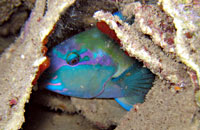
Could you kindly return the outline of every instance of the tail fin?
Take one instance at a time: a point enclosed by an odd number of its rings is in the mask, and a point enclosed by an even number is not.
[[[114,99],[125,109],[129,111],[133,106],[135,104],[139,103],[143,103],[146,95],[151,88],[152,86],[152,84],[155,78],[155,76],[149,69],[142,67],[142,64],[138,62],[135,63],[125,71],[118,77],[114,79],[113,78],[113,82],[116,82],[121,88],[124,95],[124,97]]]

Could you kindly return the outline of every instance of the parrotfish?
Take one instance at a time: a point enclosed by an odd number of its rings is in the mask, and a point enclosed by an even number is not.
[[[45,88],[51,91],[64,95],[82,98],[113,98],[124,108],[129,111],[133,106],[135,104],[144,102],[145,96],[151,88],[155,77],[153,73],[148,69],[144,67],[142,63],[138,62],[137,60],[130,57],[121,49],[118,43],[111,39],[100,31],[95,27],[94,28],[78,34],[66,40],[59,44],[49,51],[47,55],[51,59],[50,66],[46,73],[48,73],[48,77],[44,83]]]

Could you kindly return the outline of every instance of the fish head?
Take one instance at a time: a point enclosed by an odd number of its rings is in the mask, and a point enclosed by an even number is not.
[[[90,49],[85,46],[85,43],[77,43],[75,38],[73,37],[69,39],[56,46],[47,54],[51,61],[50,66],[47,71],[48,77],[44,83],[45,88],[52,91],[59,93],[59,94],[71,96],[83,98],[90,98],[98,96],[104,89],[106,82],[112,78],[117,69],[117,67],[113,60],[107,53],[100,49]]]

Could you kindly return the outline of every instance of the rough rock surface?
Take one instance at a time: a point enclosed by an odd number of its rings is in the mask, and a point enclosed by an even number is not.
[[[117,18],[112,16],[112,14],[99,11],[94,16],[98,21],[105,22],[111,29],[115,31],[116,35],[119,39],[122,46],[124,50],[128,52],[129,55],[141,60],[145,63],[145,66],[149,68],[156,74],[161,78],[156,81],[154,86],[147,96],[146,100],[143,104],[138,106],[136,111],[133,110],[127,113],[125,117],[120,121],[120,125],[115,130],[127,129],[125,130],[140,129],[177,129],[199,129],[199,124],[198,118],[196,118],[198,108],[195,102],[194,94],[197,86],[196,77],[195,73],[186,65],[180,62],[173,57],[177,56],[171,55],[165,52],[158,46],[153,45],[151,42],[146,42],[149,40],[143,40],[145,36],[139,32],[141,27],[137,26],[137,22],[133,24],[131,25],[123,22]],[[129,8],[128,12],[132,14],[131,9],[142,9],[145,5],[140,6],[141,4],[137,3],[133,3],[133,8]],[[154,19],[153,23],[157,23],[161,19]],[[187,51],[182,53],[183,55],[187,54]],[[153,32],[148,34],[153,35]],[[136,22],[138,17],[136,15]],[[144,11],[141,13],[145,13]]]
[[[55,93],[51,93],[48,91],[43,90],[38,93],[38,91],[34,92],[31,94],[31,98],[29,104],[26,105],[26,112],[25,114],[26,120],[22,127],[23,130],[79,130],[83,129],[90,130],[100,130],[88,120],[87,120],[82,116],[78,113],[73,110],[77,110],[74,107],[70,102],[69,97],[64,96],[60,95],[56,95]]]
[[[32,8],[33,10],[35,0],[1,0],[0,3],[0,54],[2,53],[4,49],[8,47],[10,44],[14,42],[15,38],[19,36],[20,31],[28,17],[31,11]]]
[[[135,108],[129,112],[124,111],[113,99],[108,100],[98,99],[82,99],[66,97],[39,90],[32,95],[33,101],[30,102],[30,110],[34,110],[34,114],[29,111],[26,116],[27,120],[23,128],[27,130],[31,128],[38,129],[59,129],[63,130],[67,128],[72,129],[91,129],[91,130],[112,128],[109,126],[116,125],[116,130],[167,129],[177,130],[181,129],[186,130],[200,129],[200,118],[199,109],[195,102],[194,94],[198,84],[196,72],[190,69],[198,70],[199,58],[194,55],[199,53],[198,46],[199,40],[195,41],[198,37],[191,35],[191,33],[185,33],[183,28],[178,28],[176,21],[171,23],[174,18],[180,20],[185,13],[191,14],[190,10],[194,11],[198,10],[197,6],[187,6],[188,12],[177,13],[181,16],[169,12],[175,7],[167,3],[164,9],[168,14],[162,11],[161,6],[147,6],[134,2],[134,0],[124,0],[122,8],[127,13],[128,19],[135,15],[135,23],[131,25],[122,21],[111,13],[97,12],[94,17],[100,21],[104,21],[109,27],[115,31],[117,36],[120,40],[123,49],[128,52],[130,56],[134,57],[143,62],[145,66],[158,76],[157,77],[153,87],[148,94],[144,103],[140,105],[135,106]],[[90,27],[94,23],[94,19],[90,17],[92,13],[86,9],[81,10],[77,13],[74,8],[82,6],[78,4],[81,0],[72,6],[68,8],[75,0],[48,0],[47,4],[45,0],[37,0],[35,7],[24,27],[19,38],[4,52],[0,58],[0,66],[1,70],[0,77],[0,89],[1,87],[0,98],[1,102],[0,107],[0,129],[7,130],[14,129],[19,129],[24,121],[24,110],[25,102],[29,102],[29,97],[32,90],[32,82],[35,76],[39,66],[46,58],[42,50],[49,34],[54,31],[53,35],[58,38],[66,33],[61,32],[63,28],[67,27],[69,36],[84,30],[84,28]],[[195,51],[190,53],[184,52],[177,55],[176,48],[172,54],[170,50],[172,46],[162,46],[156,36],[160,32],[159,27],[164,27],[162,31],[166,33],[168,26],[173,28],[172,34],[177,36],[186,36],[178,38],[183,38],[184,42],[181,42],[174,38],[175,43],[172,47],[179,45],[183,45],[184,49],[193,50]],[[178,59],[187,53],[197,66],[192,67],[185,62],[179,62],[185,59]],[[75,25],[76,22],[67,22],[68,18],[72,21],[83,13],[91,14],[84,20],[81,16],[82,21]],[[56,24],[64,9],[71,13],[66,14],[65,20],[63,19]],[[152,11],[154,19],[148,17],[148,9]],[[199,31],[195,22],[193,30],[197,35]],[[168,21],[164,21],[165,26],[160,25],[161,21],[168,17]],[[73,27],[78,28],[82,25],[85,27],[74,31]],[[155,33],[148,33],[145,27],[150,29]],[[173,2],[170,0],[159,0],[162,2]],[[147,26],[149,20],[154,20],[149,24],[154,26]],[[65,27],[61,24],[65,22],[69,23]],[[172,35],[167,33],[163,39]],[[194,17],[188,17],[195,21]],[[85,25],[83,21],[90,23]],[[182,26],[189,30],[188,26]],[[15,7],[20,6],[14,3]],[[182,20],[191,20],[186,18]],[[147,24],[139,24],[143,22]],[[146,35],[150,35],[153,39]],[[74,33],[70,34],[71,30]],[[158,16],[164,14],[160,17]]]
[[[200,39],[199,34],[200,36],[200,1],[198,0],[191,1],[177,0],[160,0],[161,3],[163,7],[163,10],[174,19],[174,23],[176,27],[177,31],[174,39],[176,47],[176,52],[179,57],[180,57],[181,61],[191,68],[196,71],[198,80],[198,84],[200,84],[200,56],[199,58],[200,52],[200,45],[199,43]]]
[[[15,1],[11,0],[1,0],[0,3],[0,24],[1,24],[5,21],[9,19],[10,15],[15,11],[14,8],[20,6],[21,2],[21,0],[13,0]]]
[[[72,98],[72,104],[76,107],[77,111],[81,111],[81,114],[84,116],[91,122],[95,125],[102,129],[106,129],[113,125],[118,125],[119,123],[119,121],[124,115],[127,111],[124,110],[115,100],[111,99],[106,99],[108,100],[102,99],[90,99],[86,100],[84,99]]]
[[[133,111],[133,110],[127,113],[125,117],[121,119],[120,124],[117,128],[116,130],[147,130],[145,129],[152,130],[162,130],[166,129],[175,130],[195,130],[199,129],[199,125],[195,124],[193,120],[196,113],[197,108],[194,99],[192,95],[194,94],[194,89],[192,86],[188,86],[181,92],[173,92],[170,84],[163,80],[157,80],[154,86],[150,92],[148,93],[146,101],[141,105],[139,107],[137,111]]]
[[[36,6],[31,14],[31,15],[24,28],[24,31],[22,31],[20,37],[14,42],[16,43],[12,45],[0,56],[0,69],[1,67],[0,80],[1,84],[0,85],[1,90],[0,95],[1,104],[0,105],[0,129],[10,130],[19,129],[24,121],[24,106],[26,102],[28,102],[32,88],[32,83],[38,70],[39,66],[42,62],[46,60],[46,58],[42,52],[43,45],[42,44],[44,40],[53,28],[53,26],[58,19],[60,14],[63,10],[71,5],[75,1],[64,1],[60,0],[55,2],[56,1],[48,1],[48,11],[44,17],[43,14],[45,10],[46,0],[40,0],[36,2]]]

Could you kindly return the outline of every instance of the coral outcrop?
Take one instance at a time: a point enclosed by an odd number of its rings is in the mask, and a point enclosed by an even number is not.
[[[70,98],[61,96],[56,96],[51,94],[41,96],[40,103],[56,111],[59,110],[69,113],[75,113],[85,117],[83,120],[85,119],[101,129],[106,129],[113,125],[117,126],[116,130],[164,129],[199,129],[200,118],[197,104],[200,105],[200,92],[196,92],[199,88],[200,68],[199,70],[200,62],[199,56],[200,52],[200,3],[196,0],[191,1],[187,0],[160,0],[158,5],[140,3],[133,0],[126,0],[124,1],[118,1],[120,8],[128,21],[134,18],[134,23],[122,21],[117,16],[113,16],[111,12],[98,11],[94,14],[94,18],[99,22],[110,28],[112,35],[120,44],[123,50],[127,52],[131,56],[143,62],[145,67],[149,68],[153,73],[157,75],[153,87],[147,95],[144,103],[136,105],[134,109],[129,112],[124,111],[119,105],[112,100],[98,99],[87,100],[87,99]],[[0,77],[0,86],[1,90],[0,95],[0,129],[13,130],[19,129],[24,121],[24,107],[26,102],[28,102],[33,87],[32,83],[36,83],[35,77],[44,69],[48,66],[48,61],[45,55],[47,50],[44,45],[48,42],[48,36],[52,34],[49,40],[56,38],[62,35],[60,30],[54,30],[59,28],[56,23],[69,6],[71,12],[66,15],[65,20],[62,19],[60,23],[67,22],[67,17],[71,18],[78,17],[78,13],[74,13],[75,8],[81,6],[81,0],[80,4],[73,4],[76,0],[48,0],[48,3],[44,0],[37,0],[35,6],[20,35],[16,40],[14,44],[9,47],[0,57],[0,66],[1,70]],[[65,34],[69,34],[69,29],[75,32],[70,26],[72,25],[77,29],[81,25],[85,23],[80,21],[78,26],[72,24],[76,22],[70,22],[64,26],[68,28]],[[89,20],[88,24],[83,26],[88,28],[95,20],[88,18],[83,20]],[[61,121],[53,121],[63,124],[63,120],[71,117],[62,115],[63,117],[58,119]],[[65,30],[63,25],[59,25],[61,29]],[[6,16],[5,19],[0,19],[0,23],[6,20]],[[20,3],[15,3],[14,6],[19,6]],[[195,91],[197,101],[195,103]],[[70,7],[72,4],[74,7]],[[9,15],[13,12],[8,13]]]
[[[53,1],[55,0],[49,0],[47,6],[49,10],[45,13],[45,9],[46,1],[44,0],[38,0],[34,9],[32,12],[30,17],[26,23],[24,29],[21,33],[20,37],[1,55],[0,60],[0,69],[1,67],[0,80],[1,84],[0,85],[1,90],[0,95],[1,104],[0,105],[0,129],[11,130],[15,130],[19,129],[24,121],[24,107],[26,102],[28,102],[32,88],[32,83],[38,70],[40,64],[47,60],[42,51],[44,47],[45,39],[49,34],[53,28],[55,23],[59,18],[61,12],[72,4],[75,0],[68,0],[70,1],[62,0]],[[43,16],[44,13],[46,14]]]

